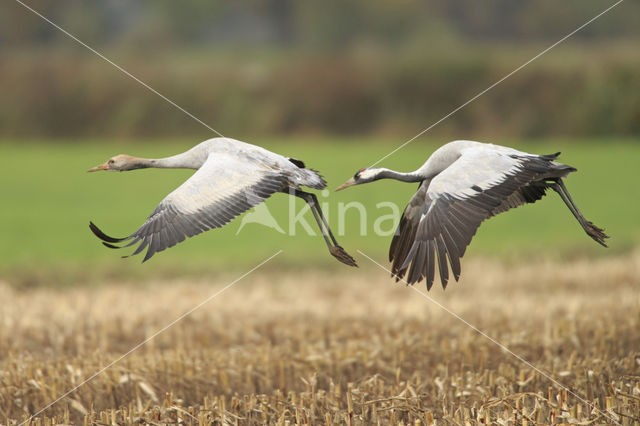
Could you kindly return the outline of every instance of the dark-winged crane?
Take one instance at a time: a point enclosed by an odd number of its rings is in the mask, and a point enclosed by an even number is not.
[[[481,222],[495,215],[527,203],[533,203],[543,197],[549,188],[557,192],[587,234],[604,247],[607,236],[602,229],[585,219],[573,200],[562,179],[577,169],[554,161],[560,153],[549,155],[536,155],[497,145],[461,140],[448,143],[436,150],[420,168],[413,172],[403,173],[383,168],[362,169],[336,190],[381,179],[393,179],[405,182],[418,182],[420,187],[406,206],[389,250],[389,259],[392,264],[391,271],[397,282],[407,274],[406,282],[411,285],[426,278],[427,290],[433,285],[436,261],[442,285],[444,289],[449,279],[449,264],[454,277],[458,281],[461,271],[460,260]]]
[[[149,217],[137,231],[125,238],[114,238],[107,235],[90,221],[90,229],[109,248],[120,248],[139,244],[131,255],[135,255],[147,249],[144,262],[156,253],[173,246],[187,238],[211,229],[223,226],[242,213],[260,203],[275,193],[286,193],[303,199],[310,207],[321,231],[331,254],[341,262],[351,266],[356,266],[355,260],[337,243],[321,210],[316,195],[299,189],[303,186],[323,190],[327,184],[317,171],[306,168],[302,161],[282,156],[257,146],[227,138],[214,138],[203,142],[183,153],[160,159],[139,158],[123,154],[114,156],[106,162],[87,171],[92,172],[100,170],[125,171],[146,168],[179,168],[196,169],[195,173],[180,186],[164,198]]]

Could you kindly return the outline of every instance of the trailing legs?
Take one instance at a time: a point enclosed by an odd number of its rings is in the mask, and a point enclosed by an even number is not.
[[[330,252],[336,259],[345,264],[351,266],[357,266],[355,261],[337,242],[331,231],[327,221],[320,208],[316,195],[312,193],[308,193],[294,188],[292,194],[303,199],[308,204],[321,231]]]
[[[606,247],[605,239],[610,237],[604,232],[604,230],[598,227],[584,217],[573,200],[561,178],[556,178],[554,182],[549,184],[552,189],[559,194],[562,199],[574,216],[578,221],[588,235],[597,242],[603,246]]]

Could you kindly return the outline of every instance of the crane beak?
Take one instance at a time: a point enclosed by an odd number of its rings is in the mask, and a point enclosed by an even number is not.
[[[93,172],[101,170],[109,170],[109,167],[108,162],[103,163],[88,170],[86,171],[88,172]]]
[[[339,191],[349,187],[355,185],[356,183],[355,179],[352,177],[343,184],[336,188],[335,191]]]

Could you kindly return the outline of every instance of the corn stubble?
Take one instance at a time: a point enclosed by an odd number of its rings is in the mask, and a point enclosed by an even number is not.
[[[602,423],[637,424],[640,420],[640,252],[613,258],[562,262],[538,261],[530,265],[504,265],[487,261],[466,262],[464,279],[446,290],[431,291],[431,296],[569,388],[561,388],[409,288],[395,284],[377,267],[342,274],[323,272],[253,274],[161,334],[36,417],[31,415],[227,284],[233,277],[218,277],[210,282],[112,283],[85,288],[16,290],[6,283],[0,285],[1,312],[0,341],[0,423],[55,424],[349,424],[523,424]]]

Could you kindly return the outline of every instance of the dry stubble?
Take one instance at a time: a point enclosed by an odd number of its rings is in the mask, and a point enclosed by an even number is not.
[[[157,423],[280,424],[425,424],[510,422],[519,424],[584,422],[633,424],[640,421],[640,252],[620,257],[562,262],[536,261],[529,265],[507,265],[485,260],[467,260],[461,283],[451,283],[446,292],[436,287],[429,295],[568,387],[575,395],[548,380],[413,290],[392,282],[384,272],[370,263],[359,271],[254,273],[46,411],[31,422],[119,423],[148,422]],[[90,288],[17,290],[1,283],[0,364],[0,420],[17,424],[234,279],[229,275],[198,282],[146,282],[136,286],[109,282]]]

